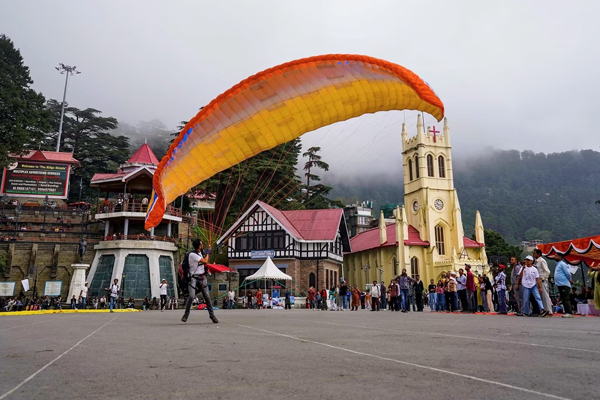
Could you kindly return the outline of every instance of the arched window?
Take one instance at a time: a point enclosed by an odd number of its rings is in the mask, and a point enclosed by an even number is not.
[[[419,159],[417,154],[415,157],[415,162],[416,178],[418,179],[420,177],[419,164]]]
[[[435,234],[436,246],[438,250],[439,255],[445,255],[444,229],[441,225],[437,225],[435,228]]]
[[[410,158],[408,161],[409,177],[409,181],[412,181],[413,179],[413,168],[412,161]]]
[[[428,155],[427,156],[427,172],[429,177],[434,177],[434,159],[432,155],[430,154]]]
[[[441,178],[445,178],[445,161],[443,156],[439,156],[438,158],[439,176]]]
[[[398,276],[398,263],[396,257],[394,257],[392,258],[393,270],[393,275],[394,277]]]
[[[415,275],[419,275],[418,261],[417,257],[412,257],[411,260],[411,277],[414,278],[417,276]]]
[[[310,273],[309,276],[309,287],[315,287],[316,285],[316,277],[314,273]]]

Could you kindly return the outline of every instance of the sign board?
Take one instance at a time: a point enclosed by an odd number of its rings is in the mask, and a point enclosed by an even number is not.
[[[0,282],[0,297],[9,297],[14,296],[15,284],[14,280],[13,282]]]
[[[62,287],[62,281],[46,281],[44,291],[44,296],[59,296],[61,295]]]
[[[272,289],[272,292],[271,297],[274,298],[279,298],[280,296],[280,290],[278,289]]]
[[[265,259],[269,257],[274,258],[275,256],[275,251],[273,250],[253,250],[255,251],[251,251],[251,259]]]
[[[44,198],[47,194],[49,198],[60,199],[66,199],[68,192],[68,185],[70,170],[70,164],[60,164],[36,162],[18,161],[5,168],[4,171],[0,193],[15,196],[23,196]]]

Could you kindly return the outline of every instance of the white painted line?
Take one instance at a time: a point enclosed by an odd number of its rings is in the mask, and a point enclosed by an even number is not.
[[[82,339],[70,348],[54,359],[35,372],[23,381],[13,389],[0,396],[0,400],[4,399],[19,389],[24,385],[31,380],[40,373],[57,361],[84,341],[115,320],[120,314],[109,321]]]
[[[7,328],[0,329],[0,332],[14,329],[22,327],[29,326],[46,322],[51,321],[57,320],[57,318],[52,318],[54,319],[49,319],[32,323],[15,326]]]
[[[365,329],[370,330],[378,330],[399,333],[405,333],[424,334],[432,336],[441,336],[464,339],[471,340],[485,341],[501,343],[512,344],[527,346],[551,348],[564,350],[593,353],[596,354],[600,354],[600,351],[558,346],[512,341],[467,336],[421,331],[411,331],[370,327],[366,326],[352,325],[341,324],[319,321],[313,321],[311,322],[318,323],[339,326]],[[306,322],[305,320],[295,319],[301,321]],[[286,318],[290,320],[295,318]]]
[[[554,399],[563,400],[571,400],[571,399],[537,391],[516,386],[499,382],[462,374],[451,371],[441,369],[390,358],[379,356],[373,354],[365,353],[321,342],[313,341],[308,339],[304,339],[280,333],[231,322],[227,321],[222,321],[224,322],[242,327],[267,333],[278,336],[322,346],[358,355],[365,357],[369,357],[381,360],[423,369],[459,377],[484,383],[496,385],[502,387],[527,393]]]

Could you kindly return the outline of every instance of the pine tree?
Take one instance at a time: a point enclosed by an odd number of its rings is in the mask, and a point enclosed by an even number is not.
[[[0,168],[4,167],[10,163],[10,154],[23,154],[27,149],[27,144],[38,142],[43,136],[43,132],[51,129],[49,112],[44,108],[45,97],[31,89],[32,81],[28,67],[24,65],[22,56],[10,38],[0,33],[0,144]]]

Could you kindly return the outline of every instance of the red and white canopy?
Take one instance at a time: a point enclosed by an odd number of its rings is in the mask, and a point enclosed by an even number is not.
[[[543,255],[547,257],[550,257],[556,254],[562,254],[567,262],[574,265],[584,262],[589,266],[595,266],[600,264],[600,236],[590,236],[592,237],[581,238],[559,242],[537,245],[537,248],[541,250]]]

